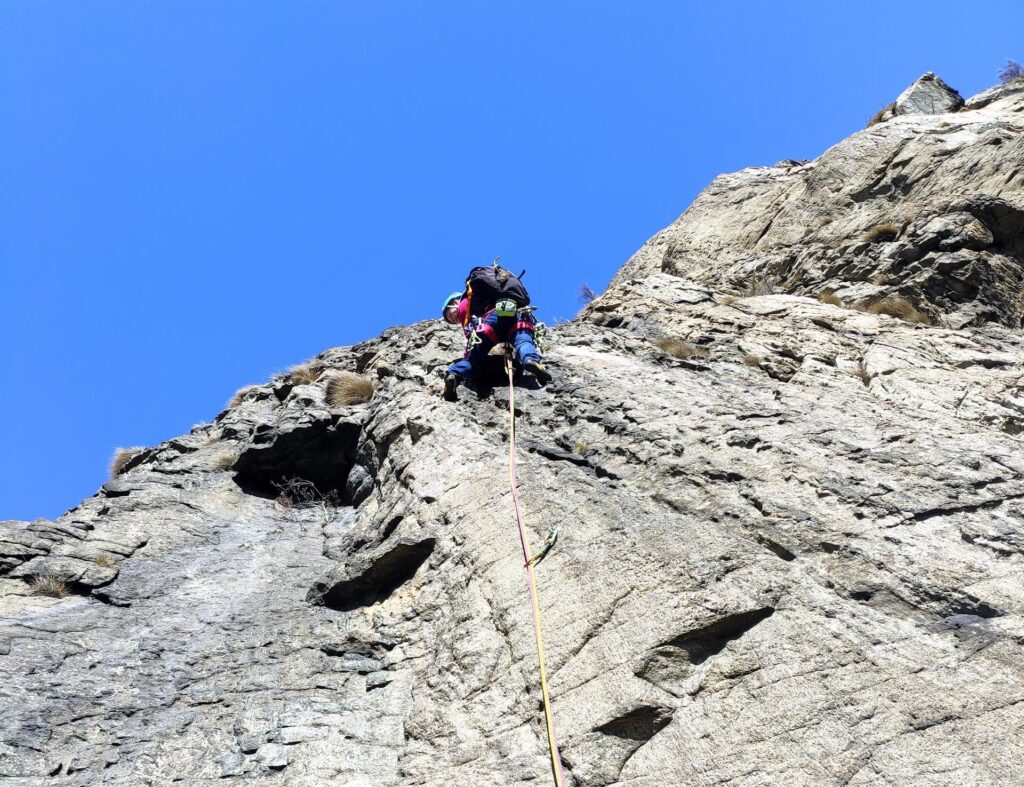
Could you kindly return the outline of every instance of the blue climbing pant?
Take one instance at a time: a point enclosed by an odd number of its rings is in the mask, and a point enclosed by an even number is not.
[[[447,373],[457,375],[460,379],[473,378],[482,366],[482,361],[497,343],[510,342],[520,365],[524,366],[528,363],[542,361],[534,342],[535,319],[529,313],[508,317],[499,317],[496,311],[492,310],[483,316],[475,329],[470,333],[464,358],[448,367]]]

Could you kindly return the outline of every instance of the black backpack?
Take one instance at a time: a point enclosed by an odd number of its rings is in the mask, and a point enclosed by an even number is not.
[[[525,274],[525,270],[517,276],[497,265],[473,267],[466,280],[466,294],[470,301],[470,315],[481,316],[494,308],[497,300],[508,299],[514,300],[518,309],[530,305],[530,297],[520,278]]]

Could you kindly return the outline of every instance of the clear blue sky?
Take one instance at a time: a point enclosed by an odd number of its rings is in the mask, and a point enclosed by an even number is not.
[[[428,318],[469,267],[501,253],[510,268],[528,268],[527,281],[545,319],[572,316],[581,283],[600,291],[625,259],[649,236],[674,219],[715,174],[790,158],[811,158],[852,132],[923,72],[932,69],[967,96],[992,84],[1008,58],[1024,59],[1024,5],[1015,0],[984,2],[554,2],[337,2],[240,0],[0,0],[0,518],[54,517],[98,489],[115,446],[158,443],[214,417],[234,391],[327,348],[372,337],[389,326]],[[379,290],[405,280],[409,287],[382,297]]]

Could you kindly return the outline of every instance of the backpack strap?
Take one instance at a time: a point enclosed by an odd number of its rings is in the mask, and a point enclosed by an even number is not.
[[[467,305],[464,318],[463,319],[463,326],[467,326],[472,316],[472,289],[469,278],[466,282],[466,295]]]

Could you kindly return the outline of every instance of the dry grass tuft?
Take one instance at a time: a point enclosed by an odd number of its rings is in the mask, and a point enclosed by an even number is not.
[[[889,296],[869,304],[864,309],[867,313],[886,315],[915,324],[931,325],[931,321],[928,316],[920,312],[907,300],[900,296]]]
[[[754,354],[745,354],[742,359],[742,363],[753,368],[761,368],[763,361],[762,356]]]
[[[900,228],[898,225],[891,223],[883,223],[871,227],[864,235],[862,240],[869,243],[885,242],[894,240],[899,236]]]
[[[730,305],[736,302],[739,298],[739,296],[730,294],[719,297],[718,303],[722,305]]]
[[[303,385],[315,383],[323,375],[327,368],[325,364],[321,361],[315,359],[292,367],[288,369],[285,375],[289,382],[296,385]]]
[[[845,306],[844,302],[830,290],[824,290],[817,296],[817,300],[823,303],[841,307]]]
[[[371,398],[376,387],[372,381],[360,375],[350,372],[337,372],[330,377],[327,386],[326,397],[328,405],[334,409],[365,402]]]
[[[97,566],[104,567],[112,567],[112,561],[109,555],[105,553],[101,553],[96,556],[93,561]]]
[[[201,445],[208,445],[218,441],[222,435],[222,430],[214,425],[202,423],[194,425],[190,431],[190,434],[196,436]]]
[[[887,116],[895,107],[895,102],[893,102],[879,110],[868,122],[867,127],[869,128],[889,118]]]
[[[868,371],[865,363],[862,358],[858,363],[857,367],[850,373],[862,381],[865,386],[869,386],[873,376]]]
[[[573,446],[573,453],[578,455],[582,455],[586,453],[588,447],[586,442],[582,441],[577,441]]]
[[[62,598],[67,594],[68,589],[65,583],[59,579],[48,575],[34,576],[29,585],[31,595],[44,596],[56,598]]]
[[[248,395],[250,393],[260,387],[256,385],[248,385],[237,390],[227,405],[227,409],[234,409],[244,402]]]
[[[216,470],[221,470],[225,471],[231,469],[238,457],[238,452],[234,450],[226,448],[216,453],[209,464]]]
[[[114,478],[124,472],[127,465],[143,451],[145,450],[145,446],[136,446],[127,448],[122,447],[116,448],[109,465],[109,474],[110,478]]]
[[[667,354],[679,359],[700,358],[705,358],[709,357],[710,353],[706,348],[699,347],[691,343],[681,339],[673,337],[660,337],[653,341],[654,345]]]

